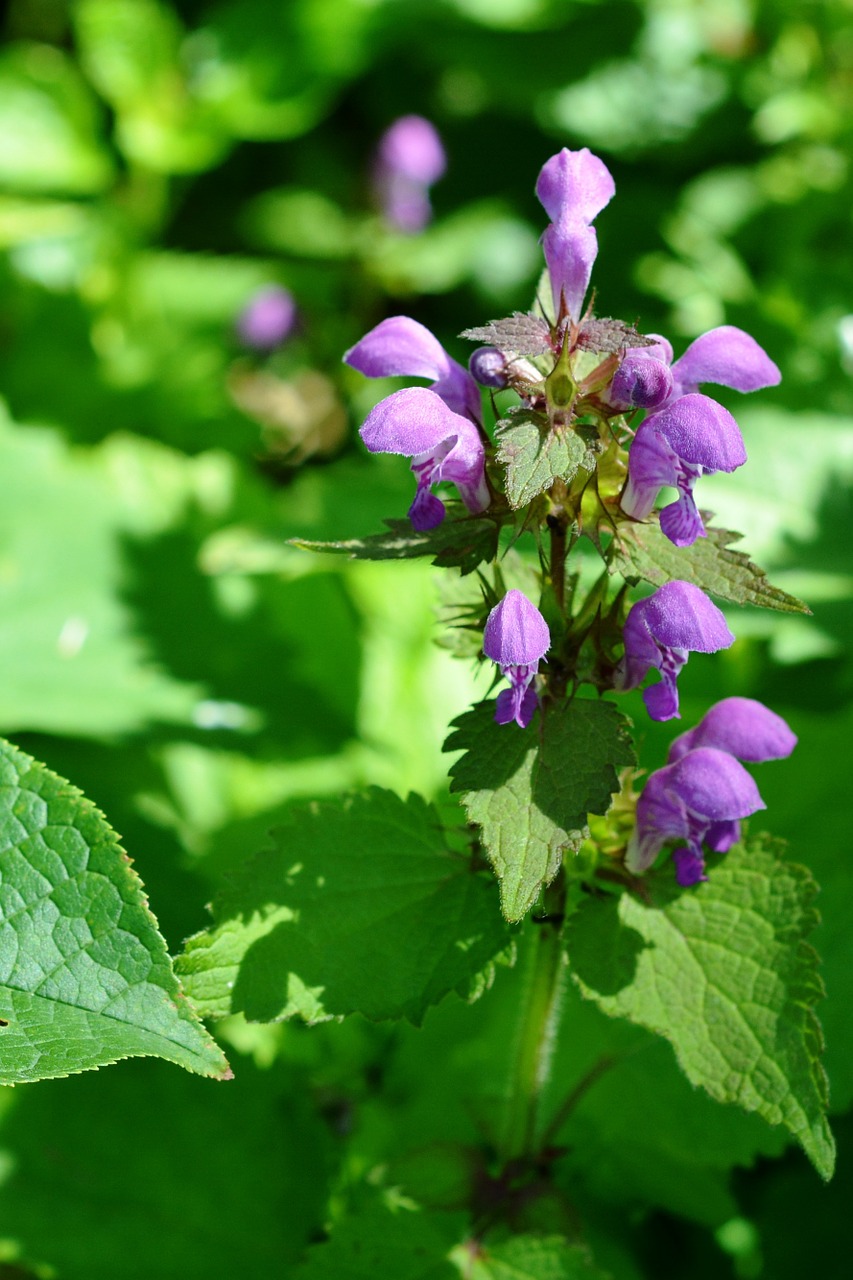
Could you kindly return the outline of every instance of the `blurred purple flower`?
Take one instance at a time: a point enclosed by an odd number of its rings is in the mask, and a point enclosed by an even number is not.
[[[433,379],[431,388],[452,410],[478,423],[481,419],[481,396],[476,381],[463,366],[451,358],[431,332],[417,321],[403,315],[384,319],[344,354],[343,361],[369,377],[411,376]]]
[[[245,345],[258,351],[270,351],[279,346],[292,334],[297,322],[297,307],[292,294],[282,286],[270,285],[259,290],[251,297],[238,316],[235,327],[238,336]]]
[[[416,495],[408,514],[415,530],[423,531],[436,527],[445,517],[445,505],[431,493],[431,486],[442,481],[453,481],[468,509],[476,513],[485,509],[491,501],[484,470],[484,447],[477,426],[468,418],[453,412],[438,394],[425,388],[408,388],[384,398],[369,414],[359,433],[369,451],[396,454],[411,458],[411,468],[417,479]]]
[[[484,629],[483,648],[484,654],[498,665],[503,675],[510,679],[511,688],[500,693],[496,705],[495,719],[500,725],[514,721],[522,728],[527,728],[538,704],[536,694],[531,687],[540,661],[550,647],[550,633],[542,615],[520,590],[511,589],[490,613]]]
[[[663,845],[670,839],[682,839],[687,843],[673,852],[678,883],[685,888],[705,879],[702,846],[713,827],[736,822],[766,807],[751,776],[729,753],[712,747],[699,747],[687,752],[682,758],[651,774],[637,803],[636,826],[627,849],[626,866],[633,872],[642,873],[652,865]]]
[[[638,429],[629,450],[628,479],[620,500],[623,511],[634,519],[644,520],[652,511],[660,488],[664,485],[676,487],[679,495],[677,500],[663,509],[660,515],[661,530],[677,546],[688,546],[706,533],[693,496],[693,488],[699,476],[720,471],[731,472],[744,463],[747,456],[741,433],[732,415],[715,401],[701,394],[689,393],[679,397],[644,421]]]
[[[614,196],[615,187],[612,177],[603,162],[586,148],[574,152],[564,148],[544,164],[537,181],[536,193],[551,221],[542,238],[552,291],[556,318],[558,322],[567,314],[576,322],[581,318],[583,303],[598,249],[596,232],[590,223]]]
[[[634,604],[628,614],[624,629],[625,653],[617,669],[617,687],[626,690],[638,687],[652,667],[661,673],[661,682],[644,690],[643,698],[651,719],[663,721],[679,717],[677,677],[691,652],[714,652],[730,646],[735,640],[721,612],[697,585],[677,580],[662,585],[653,595]]]
[[[421,231],[431,220],[432,213],[428,189],[445,173],[446,156],[439,136],[434,126],[426,119],[417,115],[408,115],[398,119],[385,131],[379,142],[374,170],[374,183],[381,207],[388,222],[402,232],[409,234]]]

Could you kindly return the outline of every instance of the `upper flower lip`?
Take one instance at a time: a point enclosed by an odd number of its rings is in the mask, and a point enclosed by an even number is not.
[[[745,762],[760,763],[789,756],[797,745],[797,738],[783,718],[755,699],[733,696],[717,702],[694,728],[678,736],[671,744],[668,756],[668,764],[677,761],[689,751],[701,746],[719,748]]]
[[[557,320],[564,304],[573,320],[580,319],[584,299],[597,253],[597,235],[590,223],[615,195],[615,184],[605,164],[585,147],[577,152],[564,148],[544,164],[537,181],[536,193],[551,221],[542,238]]]
[[[746,462],[747,456],[745,445],[739,428],[733,416],[720,404],[702,393],[689,393],[678,398],[646,420],[653,423],[655,428],[667,441],[678,456],[688,463],[701,466],[709,471],[732,471]]]
[[[517,666],[531,666],[537,664],[550,647],[550,634],[547,624],[539,611],[520,590],[511,588],[490,613],[484,631],[483,650],[487,657],[502,667]]]
[[[366,419],[360,431],[364,443],[371,452],[387,452],[409,457],[432,453],[444,443],[454,441],[444,459],[444,473],[452,480],[454,463],[467,468],[483,468],[484,447],[477,427],[470,419],[454,412],[437,393],[427,388],[406,388],[391,394],[376,405]]]
[[[448,354],[435,336],[423,325],[408,316],[393,316],[381,321],[344,354],[343,361],[369,377],[407,376],[433,379],[433,389],[455,413],[463,414],[475,423],[481,421],[481,398],[478,386],[471,374]]]

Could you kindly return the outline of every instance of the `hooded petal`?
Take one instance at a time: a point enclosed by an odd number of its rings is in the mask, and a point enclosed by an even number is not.
[[[552,222],[543,235],[543,245],[551,283],[555,309],[559,317],[563,298],[574,320],[579,319],[597,250],[597,236],[590,223],[612,198],[615,188],[612,177],[603,162],[586,148],[574,152],[564,148],[543,165],[535,191]]]
[[[654,429],[664,437],[678,456],[686,462],[701,466],[708,471],[733,471],[747,460],[747,456],[742,436],[734,418],[727,410],[709,397],[696,393],[680,396],[642,425],[647,426],[653,423]]]
[[[550,632],[540,612],[521,591],[512,588],[490,612],[484,631],[483,652],[502,668],[513,666],[536,666],[550,646]]]
[[[708,653],[729,647],[736,640],[728,627],[721,611],[700,588],[689,582],[676,580],[663,585],[651,596],[633,606],[628,619],[638,610],[643,623],[659,645],[669,648]]]
[[[454,412],[464,414],[473,421],[480,422],[481,400],[479,389],[473,377],[464,367],[450,357],[441,344],[427,328],[409,317],[395,316],[382,321],[344,354],[344,362],[369,377],[409,376],[433,379],[433,389]]]
[[[676,762],[689,751],[701,746],[714,747],[727,752],[742,761],[757,763],[789,757],[797,743],[797,738],[782,718],[758,701],[741,697],[730,697],[715,704],[695,727],[676,738],[670,746],[668,763]]]
[[[673,366],[672,372],[676,382],[678,394],[695,391],[701,383],[710,382],[747,392],[778,384],[782,380],[779,369],[757,342],[744,331],[736,327],[726,325],[713,329],[696,339]]]
[[[631,517],[638,520],[645,519],[652,511],[660,488],[665,485],[676,486],[679,474],[679,458],[663,436],[656,431],[650,420],[641,424],[630,446],[628,464],[628,479],[620,499],[622,510]]]

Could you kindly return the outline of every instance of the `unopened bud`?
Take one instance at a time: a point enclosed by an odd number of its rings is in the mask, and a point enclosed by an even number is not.
[[[506,387],[508,382],[506,372],[506,358],[502,352],[495,347],[485,346],[475,350],[469,358],[469,370],[476,381],[482,386],[495,389],[502,389]]]

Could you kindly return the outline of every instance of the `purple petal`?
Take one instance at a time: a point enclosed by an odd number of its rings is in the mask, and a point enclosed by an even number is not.
[[[585,148],[574,153],[565,148],[544,164],[537,182],[536,193],[552,222],[543,235],[543,245],[551,283],[555,309],[559,318],[563,301],[574,319],[579,319],[597,250],[597,236],[590,223],[616,192],[613,180],[604,163]]]
[[[673,377],[668,365],[658,358],[647,354],[645,349],[628,350],[614,376],[609,389],[610,402],[616,406],[654,408],[663,404],[673,392]]]
[[[407,388],[394,393],[380,401],[371,411],[359,432],[366,446],[371,452],[392,453],[408,457],[431,453],[445,441],[453,437],[467,437],[471,432],[479,444],[479,435],[469,420],[453,412],[437,394],[425,388]]]
[[[406,376],[430,378],[436,380],[446,377],[452,362],[446,351],[430,331],[417,321],[405,316],[396,316],[385,319],[372,329],[356,344],[345,353],[343,361],[369,377]]]
[[[665,485],[673,486],[677,484],[679,473],[679,459],[664,437],[647,421],[640,426],[630,446],[628,466],[628,479],[620,499],[621,510],[634,519],[643,520],[652,512],[660,488]]]
[[[650,718],[658,722],[664,722],[679,716],[679,702],[677,688],[674,680],[664,680],[647,688],[643,692],[642,697]]]
[[[550,646],[550,633],[544,619],[539,611],[520,590],[511,589],[490,613],[484,630],[483,649],[486,656],[503,668],[513,666],[536,666]]]
[[[417,184],[428,186],[437,181],[446,170],[446,157],[439,134],[430,121],[418,115],[407,115],[396,120],[381,137],[377,152],[380,163],[386,169]]]
[[[527,728],[538,706],[538,701],[534,689],[516,686],[502,691],[496,700],[495,721],[502,725],[515,721],[521,728]]]
[[[679,482],[680,495],[677,501],[662,509],[659,516],[660,528],[665,535],[675,546],[683,547],[692,545],[698,537],[706,537],[706,530],[692,494],[692,484],[683,485]]]
[[[679,759],[688,751],[701,746],[714,747],[728,752],[740,760],[754,763],[789,757],[797,743],[796,737],[782,718],[758,701],[741,697],[730,697],[715,704],[694,728],[676,738],[670,746],[668,761],[673,762]]]
[[[441,525],[447,512],[443,502],[430,492],[427,486],[419,486],[414,500],[407,514],[415,531],[424,532]]]
[[[658,774],[667,774],[667,786],[681,797],[688,811],[706,820],[708,828],[712,823],[744,818],[766,807],[750,774],[727,752],[708,747],[701,747],[690,751],[676,763],[664,767]]]
[[[688,463],[701,466],[708,471],[732,471],[744,463],[747,457],[743,440],[735,419],[725,408],[706,396],[695,393],[682,396],[654,415],[645,425],[653,422],[655,430],[663,435],[677,455]]]
[[[712,823],[705,834],[704,842],[711,851],[722,854],[727,852],[740,838],[741,829],[739,820],[726,820]]]
[[[651,596],[634,605],[628,616],[628,621],[636,613],[658,644],[669,648],[708,653],[729,647],[736,640],[728,627],[722,613],[700,588],[691,583],[675,580],[663,585]]]
[[[700,851],[682,846],[673,851],[672,858],[675,863],[676,879],[680,887],[687,888],[707,880],[704,861]]]
[[[506,356],[497,347],[485,346],[476,349],[469,358],[469,369],[472,376],[479,385],[494,389],[504,389],[507,385],[507,376],[506,372],[507,360]]]
[[[615,195],[615,185],[606,165],[586,148],[574,152],[564,148],[549,159],[540,171],[536,186],[536,194],[552,222],[558,222],[565,218],[590,223]]]
[[[747,392],[778,384],[782,378],[779,369],[754,339],[740,328],[725,325],[714,329],[696,339],[673,366],[673,374],[680,389],[685,392],[694,391],[700,383],[711,382]]]

